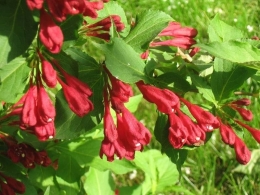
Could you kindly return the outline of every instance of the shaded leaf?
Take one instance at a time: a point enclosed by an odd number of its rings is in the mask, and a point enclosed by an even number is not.
[[[221,100],[229,97],[232,92],[239,87],[251,76],[257,72],[253,69],[252,69],[236,65],[235,65],[231,62],[218,58],[216,58],[214,62],[214,69],[211,80],[211,84],[214,95],[216,99],[220,101]]]
[[[214,103],[215,101],[214,95],[212,91],[211,86],[204,80],[203,79],[203,78],[191,72],[189,72],[189,74],[191,78],[192,82],[196,87],[198,89],[199,93],[203,95],[203,97],[209,101]]]
[[[0,68],[4,65],[25,52],[28,48],[32,42],[36,34],[38,24],[34,21],[32,13],[28,8],[25,1],[21,0],[14,0],[10,1],[6,1],[0,4],[0,24],[1,22],[0,43],[1,47],[0,54]]]

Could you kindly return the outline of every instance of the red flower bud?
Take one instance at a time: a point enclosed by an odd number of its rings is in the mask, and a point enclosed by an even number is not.
[[[48,95],[43,86],[40,86],[38,89],[38,102],[37,107],[39,115],[39,118],[42,123],[45,124],[49,123],[53,121],[56,115],[55,107],[53,105]]]
[[[27,126],[33,126],[37,123],[36,100],[36,94],[35,96],[37,90],[36,86],[31,86],[26,94],[26,98],[25,98],[22,110],[21,118],[21,122]]]
[[[64,94],[65,97],[71,110],[76,114],[81,117],[93,110],[94,107],[93,106],[92,102],[89,100],[87,95],[70,86],[65,84],[62,80],[58,78],[58,80],[62,86],[62,87]]]
[[[241,126],[248,130],[250,133],[259,144],[260,142],[260,130],[255,129],[237,120],[235,120],[236,122],[237,123]]]
[[[85,7],[84,7],[85,9],[83,13],[84,16],[88,16],[92,18],[97,18],[98,14],[97,15],[97,10],[99,10],[103,9],[104,6],[102,1],[94,2],[90,2],[86,0],[84,1],[85,3]]]
[[[15,195],[15,193],[13,189],[7,184],[2,181],[0,181],[1,190],[3,195]]]
[[[191,46],[197,43],[196,42],[194,39],[187,37],[179,37],[181,38],[176,38],[169,40],[162,41],[158,42],[153,42],[149,45],[152,47],[161,46],[170,46],[179,47],[185,49],[190,49]]]
[[[217,118],[212,114],[209,112],[204,110],[200,107],[197,105],[191,103],[183,98],[179,99],[187,106],[189,110],[192,115],[196,120],[198,124],[202,127],[204,131],[211,131],[219,127],[219,122]]]
[[[23,183],[14,179],[15,178],[9,177],[1,173],[1,175],[6,181],[8,186],[12,188],[16,193],[23,194],[25,191],[25,187]]]
[[[49,14],[43,9],[41,9],[40,16],[40,29],[39,33],[40,39],[41,41],[48,50],[52,53],[59,53],[61,49],[63,42],[63,34],[60,27],[56,25]]]
[[[193,47],[189,53],[190,57],[192,57],[201,50],[199,49],[201,48],[195,47],[194,48]]]
[[[234,147],[237,161],[242,164],[247,164],[249,162],[251,157],[251,153],[243,141],[238,137],[237,136],[235,142]]]
[[[237,137],[235,133],[231,127],[230,125],[226,125],[222,123],[221,122],[219,118],[220,124],[220,134],[222,138],[222,141],[227,144],[231,146],[233,146],[235,143],[236,137]]]
[[[166,113],[164,114],[169,114],[173,112],[177,109],[179,108],[179,100],[178,96],[174,94],[175,93],[167,89],[161,89],[151,85],[146,84],[145,85],[143,81],[140,81],[136,83],[137,86],[143,95],[144,98],[149,102],[154,103],[157,105],[157,109],[161,112]]]
[[[243,119],[243,120],[247,121],[251,121],[253,118],[253,113],[251,111],[241,107],[232,106],[232,108],[234,108],[240,115]]]
[[[50,62],[42,58],[41,60],[42,64],[42,76],[43,80],[46,84],[48,87],[52,88],[56,86],[57,82],[57,73],[54,69]]]
[[[234,104],[240,106],[247,106],[251,104],[251,103],[250,99],[246,98],[244,98],[234,101],[232,101],[231,104]]]
[[[27,5],[30,10],[38,9],[39,10],[42,8],[44,0],[26,0]]]
[[[33,132],[37,137],[40,141],[45,141],[49,139],[51,139],[55,136],[56,132],[55,130],[54,121],[50,121],[52,122],[49,122],[45,124],[38,124],[31,128],[33,131]]]
[[[180,149],[186,143],[187,139],[188,132],[186,128],[183,124],[181,120],[175,113],[172,113],[168,115],[169,117],[170,126],[169,129],[169,133],[168,138],[171,145],[176,149]]]

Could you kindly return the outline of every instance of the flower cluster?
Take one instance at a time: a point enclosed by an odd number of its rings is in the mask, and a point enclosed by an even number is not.
[[[125,26],[121,21],[121,20],[120,16],[116,15],[111,15],[93,24],[87,24],[85,21],[85,23],[82,30],[87,36],[91,36],[95,37],[108,41],[110,40],[110,34],[109,32],[112,25],[113,24],[117,32],[121,32],[125,27]]]
[[[129,110],[125,107],[124,103],[128,102],[130,98],[133,94],[131,86],[119,80],[112,76],[108,70],[106,70],[109,77],[112,88],[107,84],[104,89],[104,103],[105,107],[104,116],[104,139],[101,146],[100,152],[100,156],[106,155],[108,161],[113,161],[115,153],[119,159],[125,158],[129,160],[134,159],[135,151],[141,151],[145,145],[149,144],[151,138],[151,134],[147,128],[133,116]],[[110,107],[115,111],[117,124],[115,124],[113,118],[111,114]]]
[[[187,27],[182,27],[180,23],[178,22],[170,22],[167,27],[162,30],[158,35],[156,39],[151,42],[149,46],[151,47],[164,46],[171,46],[181,48],[185,50],[190,50],[189,55],[190,57],[194,56],[198,51],[199,53],[199,48],[197,47],[192,47],[196,42],[194,39],[196,36],[198,32],[195,28]],[[143,59],[147,59],[149,54],[149,50],[148,50],[141,54],[141,58]]]
[[[86,0],[76,0],[78,1],[70,0],[55,0],[57,1],[49,0],[45,0],[48,7],[48,12],[44,7],[44,0],[26,0],[29,9],[32,10],[36,9],[40,11],[40,25],[39,36],[41,41],[46,48],[52,53],[59,53],[61,49],[63,42],[64,37],[61,28],[55,22],[62,22],[66,19],[68,15],[72,15],[81,14],[84,16],[88,16],[92,18],[97,18],[97,11],[103,8],[103,1],[99,1],[93,2]]]
[[[23,183],[13,178],[6,175],[2,172],[0,172],[0,185],[1,189],[0,194],[7,195],[14,195],[15,193],[24,194],[25,192],[25,187]]]
[[[250,151],[247,147],[246,145],[240,137],[238,137],[232,127],[227,121],[222,122],[220,118],[219,117],[220,125],[220,133],[223,142],[229,145],[235,149],[236,157],[237,161],[242,164],[247,164],[250,160],[251,156],[251,152]],[[251,111],[247,109],[246,109],[242,106],[247,106],[251,104],[250,100],[246,98],[242,98],[244,99],[239,99],[228,104],[226,105],[228,106],[236,111],[241,117],[244,121],[250,121],[253,119],[253,115]],[[233,119],[234,123],[246,129],[259,144],[260,142],[260,130],[255,129],[237,119]]]
[[[37,151],[35,148],[28,144],[24,143],[18,143],[14,138],[9,136],[5,136],[1,134],[1,140],[7,145],[8,149],[6,153],[7,156],[15,163],[20,163],[26,168],[27,168],[31,169],[35,167],[35,164],[46,167],[52,165],[52,162],[47,153],[45,150]]]
[[[169,130],[169,141],[174,148],[179,149],[186,145],[193,145],[197,146],[203,144],[205,140],[206,136],[206,132],[208,132],[219,127],[219,123],[216,117],[209,112],[204,110],[200,107],[191,103],[183,98],[178,97],[175,93],[167,89],[161,89],[151,85],[146,84],[142,81],[135,83],[143,95],[144,99],[152,103],[156,104],[158,110],[163,113],[168,115],[170,125]],[[191,114],[196,120],[195,122],[187,115],[181,111],[180,107],[181,103],[187,106]]]
[[[198,33],[196,29],[189,27],[182,27],[180,23],[176,22],[170,22],[168,26],[160,32],[158,36],[161,37],[169,37],[172,39],[160,41],[153,41],[150,45],[151,47],[160,46],[170,46],[179,47],[185,49],[190,49],[192,45],[196,44],[196,41],[193,39],[197,34]]]

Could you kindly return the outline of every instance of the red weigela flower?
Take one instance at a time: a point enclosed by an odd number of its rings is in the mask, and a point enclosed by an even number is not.
[[[50,15],[43,9],[41,9],[40,16],[40,27],[39,36],[41,41],[46,48],[52,53],[59,53],[61,49],[63,42],[64,37],[60,27],[57,25],[55,23],[52,19]]]
[[[140,81],[136,83],[137,86],[143,95],[144,99],[145,99],[149,102],[154,103],[157,105],[157,109],[161,112],[167,114],[169,114],[173,112],[177,109],[179,109],[180,104],[178,96],[176,95],[171,91],[167,89],[161,89],[154,86],[148,84],[144,84],[144,82],[142,81]]]
[[[44,0],[26,0],[27,5],[30,10],[38,9],[39,11],[43,6],[43,4]]]

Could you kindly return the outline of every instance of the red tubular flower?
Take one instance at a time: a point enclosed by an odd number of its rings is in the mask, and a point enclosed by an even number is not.
[[[42,166],[46,167],[51,165],[52,163],[52,162],[48,155],[46,151],[42,150],[44,151],[39,151],[35,153],[35,163],[36,163]]]
[[[192,38],[196,37],[196,36],[198,33],[196,29],[189,27],[181,27],[183,28],[179,28],[169,31],[163,31],[158,35],[161,36],[166,36],[181,37],[188,37]]]
[[[234,147],[237,161],[242,164],[246,164],[250,161],[251,157],[251,153],[243,141],[238,137],[237,136],[235,142]]]
[[[117,79],[109,73],[109,75],[108,73],[112,86],[112,90],[110,91],[110,95],[117,98],[122,101],[122,103],[128,102],[130,97],[134,95],[133,94],[132,87],[130,85],[123,82],[118,79]]]
[[[24,143],[21,143],[17,144],[9,145],[9,148],[7,152],[7,156],[15,163],[19,163],[18,162],[22,163],[24,167],[29,168],[34,168],[35,166],[34,162],[35,156],[35,154],[36,150],[32,147]]]
[[[41,87],[38,87],[38,96],[37,101],[38,99],[37,105],[37,109],[39,114],[39,118],[42,123],[45,124],[49,123],[53,121],[56,115],[55,107],[54,106],[43,86],[39,86]]]
[[[177,109],[178,109],[180,105],[178,96],[174,94],[175,93],[167,89],[161,89],[151,85],[146,84],[145,85],[143,81],[140,81],[136,83],[137,86],[143,95],[144,98],[149,102],[154,103],[157,105],[157,109],[161,112],[167,114],[169,114],[173,112]]]
[[[58,77],[59,78],[57,78],[62,87],[64,94],[65,97],[71,110],[76,114],[81,117],[82,117],[94,109],[92,102],[89,100],[87,95],[70,86],[66,84]]]
[[[251,104],[251,103],[250,99],[246,98],[244,98],[234,101],[233,101],[230,103],[236,105],[241,106],[247,106]]]
[[[31,129],[33,134],[35,134],[40,141],[45,141],[49,139],[51,139],[55,136],[56,132],[54,124],[54,121],[51,121],[46,124],[42,124],[42,123],[37,124],[34,126],[29,129]]]
[[[168,115],[169,117],[169,124],[170,122],[169,133],[168,138],[170,143],[175,149],[179,149],[182,148],[185,143],[186,143],[187,139],[188,132],[186,128],[183,124],[181,120],[175,113],[172,113]]]
[[[91,2],[87,0],[83,1],[85,2],[85,7],[84,7],[85,9],[83,13],[84,16],[88,16],[92,18],[97,18],[98,14],[97,15],[97,11],[103,9],[104,6],[102,1],[95,2]]]
[[[23,194],[25,191],[25,187],[23,183],[14,179],[14,178],[7,176],[2,173],[0,173],[0,174],[6,181],[8,186],[12,188],[14,192],[21,194]]]
[[[44,59],[44,58],[40,52],[38,52],[39,55],[41,60],[42,70],[42,76],[43,80],[46,84],[48,87],[52,88],[56,86],[57,82],[57,73],[54,69],[50,62]]]
[[[250,133],[259,144],[260,142],[260,130],[255,129],[245,124],[238,120],[235,120],[235,122],[239,124],[241,126],[248,130]]]
[[[26,97],[23,103],[23,106],[21,116],[21,122],[26,126],[34,126],[37,122],[37,118],[36,103],[36,99],[35,95],[37,90],[36,86],[31,86],[26,94]]]
[[[159,35],[160,36],[169,36],[169,34],[173,31],[181,28],[181,24],[178,22],[170,22],[167,27],[163,29]]]
[[[45,1],[47,2],[48,7],[51,14],[55,19],[56,21],[61,22],[65,20],[66,18],[67,13],[64,7],[64,4],[66,0],[54,0],[56,1],[50,0]]]
[[[200,48],[196,47],[194,47],[194,49],[193,47],[189,53],[189,56],[192,57],[200,51]]]
[[[41,41],[48,50],[52,53],[59,53],[61,49],[63,42],[64,37],[60,27],[56,25],[49,14],[43,9],[41,9],[40,16],[40,29],[39,33],[40,39]]]
[[[253,113],[251,111],[244,108],[235,106],[233,104],[232,108],[236,110],[243,119],[243,120],[247,121],[251,121],[253,118]]]
[[[73,88],[79,92],[87,96],[88,97],[92,95],[92,92],[89,86],[85,83],[81,81],[75,77],[69,74],[65,71],[62,68],[57,61],[53,60],[53,62],[63,75],[66,81],[67,85]]]
[[[73,15],[83,13],[85,8],[85,4],[84,0],[65,0],[64,2],[65,14]]]
[[[42,8],[44,0],[26,0],[27,5],[30,10],[38,9],[39,10]]]
[[[2,181],[0,181],[1,190],[0,193],[2,192],[3,195],[15,195],[15,193],[13,189],[7,184]]]
[[[220,126],[220,134],[222,138],[222,141],[227,144],[231,146],[233,146],[235,143],[236,137],[237,137],[235,133],[231,127],[231,126],[227,124],[228,125],[223,124],[219,118]]]
[[[119,114],[117,114],[117,128],[119,132],[119,138],[123,143],[126,147],[124,148],[130,148],[133,150],[142,150],[144,145],[150,144],[149,143],[151,138],[151,134],[147,128],[140,122],[125,108],[122,111],[122,116]]]
[[[148,58],[149,56],[149,50],[147,50],[140,55],[141,59],[145,59],[144,60]]]
[[[192,115],[196,120],[198,124],[202,127],[204,131],[211,131],[219,127],[219,122],[217,118],[212,114],[209,112],[204,110],[200,107],[196,105],[189,102],[183,98],[180,98],[180,99],[187,107]]]
[[[197,43],[196,42],[194,39],[186,37],[178,37],[180,38],[176,38],[169,40],[157,42],[153,42],[149,45],[152,47],[161,46],[170,46],[179,47],[185,49],[190,49],[191,46]]]
[[[188,116],[183,113],[182,112],[181,110],[177,110],[179,117],[185,127],[186,127],[187,131],[187,139],[186,144],[189,145],[193,145],[198,146],[204,143],[205,138],[206,140],[206,135],[204,131],[205,130],[202,130],[200,126],[192,121]]]

